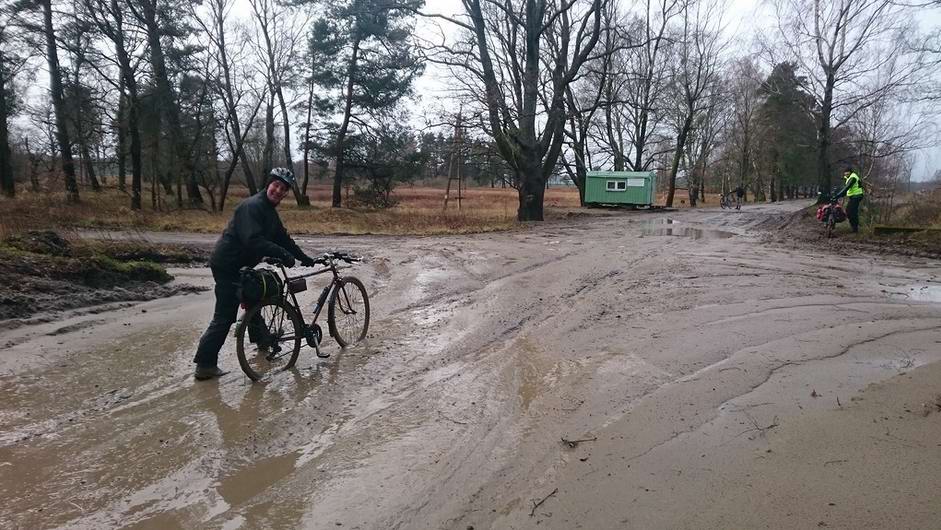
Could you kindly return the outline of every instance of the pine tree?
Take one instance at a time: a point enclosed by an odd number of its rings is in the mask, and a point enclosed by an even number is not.
[[[411,13],[420,6],[419,2],[391,2],[387,0],[346,0],[332,3],[313,24],[309,42],[311,75],[315,85],[332,94],[335,105],[330,110],[341,116],[335,132],[335,169],[332,204],[335,208],[341,206],[341,192],[346,164],[347,137],[353,122],[360,122],[366,114],[387,112],[411,91],[412,82],[422,71],[422,64],[410,40],[414,28]]]

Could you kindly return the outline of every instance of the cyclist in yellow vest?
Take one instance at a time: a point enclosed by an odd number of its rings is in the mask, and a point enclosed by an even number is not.
[[[848,200],[847,211],[847,216],[853,233],[858,233],[859,223],[859,207],[864,195],[864,191],[861,185],[859,177],[853,170],[852,166],[847,166],[844,170],[843,174],[845,181],[845,185],[841,191],[836,194],[835,198],[846,196]]]

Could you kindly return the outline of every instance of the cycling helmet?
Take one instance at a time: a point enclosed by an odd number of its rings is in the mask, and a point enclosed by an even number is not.
[[[294,187],[296,182],[293,173],[289,169],[281,167],[273,168],[269,174],[269,184],[273,179],[278,179],[282,181],[286,184],[291,188]]]

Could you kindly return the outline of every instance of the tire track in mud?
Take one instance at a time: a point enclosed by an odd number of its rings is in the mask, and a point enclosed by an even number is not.
[[[632,465],[658,452],[657,461],[672,461],[668,453],[676,442],[701,435],[702,431],[720,421],[727,421],[728,412],[741,412],[741,407],[731,410],[731,404],[748,400],[749,396],[758,394],[767,383],[788,370],[807,370],[811,364],[836,360],[867,345],[883,343],[926,332],[941,333],[939,318],[923,318],[917,321],[902,317],[869,323],[873,331],[863,331],[865,338],[839,345],[835,350],[795,361],[780,359],[773,352],[797,351],[787,343],[802,342],[808,338],[834,332],[828,329],[820,329],[788,336],[766,343],[751,345],[692,374],[672,380],[640,398],[625,411],[622,417],[590,431],[598,441],[582,451],[588,464],[582,465],[568,461],[538,480],[544,490],[554,484],[581,485],[575,489],[563,487],[562,495],[567,496],[565,510],[556,507],[562,517],[572,517],[591,504],[591,498],[580,491],[609,491],[625,488],[617,481],[632,480],[605,477],[630,475]],[[522,511],[510,509],[505,517],[492,521],[498,526],[515,526],[525,521]],[[587,456],[598,454],[618,455],[614,464],[601,467],[592,466]],[[848,401],[854,390],[859,391],[877,378],[852,382],[841,394]],[[941,361],[941,351],[922,354],[921,364]],[[726,443],[708,437],[699,442],[698,449],[706,451],[713,445]],[[541,521],[552,527],[569,527],[553,519]],[[751,431],[761,434],[761,428],[756,428],[735,434],[733,438]],[[890,369],[882,378],[898,373]],[[753,404],[765,407],[774,403],[766,402]],[[595,519],[595,523],[605,527],[613,522],[602,523]],[[665,421],[668,416],[683,421]],[[698,391],[690,386],[706,386]],[[753,357],[757,352],[765,352],[759,357]],[[846,325],[856,329],[856,323]],[[643,477],[637,476],[636,480],[643,482]],[[589,484],[595,484],[592,488],[584,489]],[[725,366],[736,362],[734,367]]]
[[[564,463],[552,462],[551,456],[541,459],[537,456],[532,458],[531,462],[542,462],[543,472],[536,471],[535,474],[522,473],[523,479],[514,482],[512,486],[494,487],[493,483],[490,487],[480,489],[477,494],[480,499],[470,511],[474,511],[484,508],[487,502],[494,503],[498,506],[498,511],[507,515],[506,517],[502,516],[498,516],[491,518],[485,517],[477,521],[465,518],[457,520],[463,522],[479,522],[484,526],[495,524],[499,526],[515,526],[525,524],[525,517],[515,518],[515,514],[522,514],[518,504],[514,505],[513,503],[508,504],[499,499],[509,497],[519,500],[527,498],[527,491],[533,499],[537,497],[539,489],[533,489],[533,483],[538,484],[546,490],[550,489],[553,483],[553,477],[557,475],[559,469],[564,470],[573,466],[577,468],[580,464],[574,463],[563,457]],[[679,317],[675,321],[684,323],[683,327],[687,329],[705,326],[712,326],[717,328],[721,328],[734,323],[740,328],[744,325],[749,325],[756,321],[761,322],[762,317],[768,316],[762,311],[772,311],[780,309],[784,313],[790,310],[781,308],[775,308],[760,310],[754,320],[748,318],[747,314],[730,315],[726,316],[729,300],[722,301],[722,297],[715,296],[715,293],[727,287],[725,285],[711,286],[705,284],[705,291],[696,297],[694,302],[686,313],[696,311],[698,307],[710,311],[716,315],[716,324],[711,323],[708,318],[704,323],[699,321],[688,322],[685,317]],[[873,305],[879,305],[899,311],[908,311],[912,309],[908,304],[902,304],[895,302],[887,302],[883,304],[879,304],[879,296],[867,296],[859,297],[863,302],[856,301],[854,296],[847,297],[843,292],[834,297],[834,302],[808,304],[804,303],[793,304],[791,311],[802,311],[816,308],[823,311],[838,315],[840,320],[844,320],[847,314],[863,317],[871,313],[871,311],[855,310],[851,308],[846,311],[834,311],[833,305],[850,299],[850,304],[855,306],[864,302],[873,302]],[[589,433],[584,436],[590,436],[590,433],[598,433],[598,424],[588,419],[569,418],[561,421],[560,425],[576,425],[576,430],[565,430],[564,428],[558,429],[562,432]],[[599,339],[594,337],[592,341],[585,342],[582,340],[573,340],[573,342],[582,344],[589,351],[599,351],[608,348],[607,344],[611,344],[603,337]],[[670,312],[676,310],[670,309],[671,304],[655,298],[648,301],[654,302],[654,307],[650,307],[645,313],[647,315],[657,314],[658,308],[661,314],[675,314]],[[706,367],[721,363],[727,362],[726,360],[732,352],[723,355],[721,346],[717,351],[720,355],[711,355],[699,356],[707,360]],[[685,272],[691,270],[688,266],[681,266],[668,268],[672,277],[681,281],[686,280],[682,276]],[[688,422],[690,418],[688,414],[683,414],[682,417],[676,415],[671,423],[665,417],[657,421],[670,423],[674,425],[684,425],[684,431],[687,432],[689,428],[686,422],[677,421],[677,418],[685,417]],[[660,325],[658,326],[647,327],[652,331],[652,338],[657,338],[657,334],[665,333],[668,328],[667,326]],[[748,292],[743,293],[736,293],[732,302],[736,304],[740,304],[747,301],[749,297]],[[681,259],[700,259],[696,252],[689,253],[681,250],[677,255]],[[811,329],[816,329],[818,325],[822,329],[826,324],[821,324],[828,319],[820,319],[818,313],[813,317],[808,317],[808,320],[817,322]],[[673,372],[674,374],[669,381],[674,381],[691,373],[681,369],[679,372]],[[937,314],[936,309],[929,308],[928,306],[921,306],[918,310],[922,311],[925,315]],[[635,406],[636,400],[628,400],[624,414],[628,414]],[[646,342],[631,348],[629,347],[626,351],[644,351]],[[760,305],[770,304],[774,305],[775,298],[769,299],[761,298]],[[806,274],[802,277],[816,281],[820,281],[819,277],[812,274]],[[596,416],[604,416],[604,414],[599,414],[599,407],[586,406],[588,410],[594,410]],[[767,274],[772,277],[776,275],[780,276],[781,271],[768,270]],[[787,326],[791,324],[786,318],[775,325]],[[591,498],[582,498],[582,501],[586,506],[591,504]],[[806,268],[812,270],[816,268],[813,263],[803,264]],[[788,294],[787,290],[797,294],[792,287],[787,287],[782,294]],[[701,342],[687,340],[686,343],[696,344],[697,346],[702,345]],[[772,259],[773,254],[768,252],[768,257],[762,258],[752,258],[755,259]],[[647,399],[646,396],[653,394],[648,392],[639,398],[639,400]],[[531,469],[538,470],[541,464],[533,464]],[[566,528],[566,525],[554,524],[550,526]],[[598,378],[596,372],[594,384],[599,386]],[[580,479],[570,479],[571,484],[577,483]],[[510,492],[524,492],[516,496],[512,495]],[[535,444],[544,449],[548,447],[544,444]],[[823,291],[829,292],[833,288],[825,287]],[[559,452],[561,457],[564,453],[556,449],[552,454]],[[669,351],[671,345],[667,344],[663,347]],[[597,450],[585,450],[589,453],[597,453]],[[908,317],[903,317],[899,320],[905,320],[911,317],[911,312]],[[643,430],[649,428],[642,425],[639,429]],[[746,288],[750,290],[761,286],[755,286]],[[648,319],[647,326],[650,326],[649,316],[643,318]],[[660,280],[661,285],[670,281]],[[578,424],[583,426],[581,430],[577,430]],[[618,445],[616,444],[611,446],[612,451]],[[521,466],[517,465],[513,467],[518,470]],[[543,519],[543,523],[550,522],[549,520]],[[764,344],[764,342],[759,341],[755,344]],[[855,271],[858,269],[850,268],[846,269]],[[647,423],[658,423],[652,420]],[[590,447],[594,448],[594,444],[589,444]],[[758,330],[764,329],[759,325]],[[710,304],[716,306],[711,309]],[[742,308],[749,307],[742,304]],[[607,421],[604,425],[611,425]],[[590,346],[593,341],[596,345]],[[551,436],[548,432],[543,434]],[[747,255],[748,251],[741,254]],[[741,320],[741,325],[736,324]],[[642,443],[641,446],[649,447]],[[723,254],[719,254],[719,260]],[[718,402],[716,406],[722,406]],[[592,488],[593,492],[598,488]],[[666,382],[667,386],[672,383]],[[750,346],[754,344],[747,342]],[[676,429],[671,429],[671,433],[675,430]],[[597,332],[592,332],[592,334],[597,334]],[[681,342],[676,342],[676,344],[681,344]],[[700,279],[698,278],[688,278],[691,279]],[[737,370],[732,373],[740,372]],[[578,396],[577,391],[574,395]],[[592,400],[589,396],[588,401]],[[692,269],[695,275],[695,269]],[[579,402],[585,402],[580,399]],[[616,418],[618,414],[613,415]],[[640,422],[641,425],[646,422]],[[669,439],[675,439],[675,436]],[[494,491],[503,493],[494,493]],[[558,522],[558,520],[554,519],[552,520]],[[724,365],[718,364],[719,367]],[[832,323],[834,319],[830,319]],[[659,350],[652,350],[655,352]]]

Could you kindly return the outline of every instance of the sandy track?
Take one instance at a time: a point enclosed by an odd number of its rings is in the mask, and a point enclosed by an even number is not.
[[[0,342],[13,345],[0,355],[0,491],[7,501],[0,509],[0,527],[165,527],[452,528],[552,528],[873,527],[933,528],[941,516],[935,493],[941,485],[941,397],[941,308],[938,304],[941,266],[928,260],[830,254],[825,248],[794,249],[767,244],[754,229],[799,207],[786,203],[731,212],[709,210],[580,218],[516,233],[444,238],[301,238],[308,249],[345,248],[371,256],[355,273],[369,286],[375,315],[367,344],[341,352],[329,341],[330,360],[318,360],[304,349],[298,368],[264,385],[252,385],[239,372],[229,340],[222,363],[234,372],[218,382],[195,384],[191,378],[191,352],[211,312],[212,294],[177,297],[5,332]],[[207,270],[182,270],[182,282],[206,283]],[[187,234],[190,243],[212,239]]]

